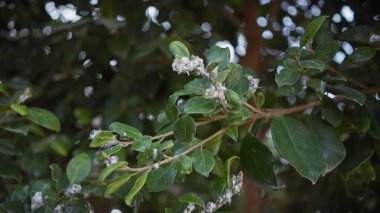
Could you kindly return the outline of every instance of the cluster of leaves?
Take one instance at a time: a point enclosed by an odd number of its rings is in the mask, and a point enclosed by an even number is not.
[[[271,109],[264,99],[273,99],[272,94],[260,92],[252,93],[246,75],[258,76],[251,70],[238,64],[230,63],[230,50],[213,46],[206,53],[206,71],[210,73],[217,69],[216,79],[195,78],[170,96],[165,110],[166,120],[156,131],[156,136],[145,135],[132,126],[117,122],[111,123],[107,130],[96,132],[89,147],[99,148],[95,156],[79,152],[69,161],[65,175],[57,164],[50,165],[51,180],[38,180],[18,188],[6,188],[11,192],[0,206],[2,210],[25,212],[30,211],[30,201],[37,190],[48,197],[37,211],[52,212],[56,206],[62,204],[68,212],[85,212],[86,201],[79,196],[66,196],[65,191],[74,184],[82,184],[81,195],[87,193],[97,196],[120,199],[137,210],[143,198],[148,198],[147,192],[162,192],[175,183],[183,183],[193,171],[209,179],[211,172],[217,179],[211,192],[214,201],[225,192],[230,182],[232,161],[238,159],[247,176],[256,183],[277,188],[280,184],[278,178],[281,171],[276,167],[276,158],[284,159],[302,176],[314,183],[322,176],[336,170],[345,177],[353,174],[364,176],[370,181],[374,179],[375,173],[370,159],[374,152],[374,142],[380,139],[380,127],[375,116],[376,103],[371,95],[367,95],[371,90],[339,71],[369,65],[380,43],[369,43],[370,37],[375,31],[366,27],[353,28],[344,32],[340,39],[358,42],[358,46],[345,64],[337,68],[330,62],[342,43],[334,40],[319,42],[316,36],[326,17],[319,17],[310,24],[301,39],[300,47],[289,49],[280,64],[284,68],[275,75],[277,86],[274,97],[281,102],[284,96],[291,104],[291,108]],[[29,89],[17,87],[13,81],[10,86],[21,89],[10,96],[6,84],[0,83],[1,100],[0,105],[0,129],[23,135],[16,140],[0,139],[1,164],[0,173],[4,185],[12,187],[12,181],[20,182],[22,176],[14,162],[20,162],[21,168],[34,179],[38,179],[44,171],[39,171],[48,167],[49,161],[45,152],[50,149],[62,156],[67,156],[70,144],[66,136],[56,135],[46,136],[46,130],[60,131],[59,120],[51,113],[43,109],[24,105],[24,99],[31,95]],[[166,212],[179,212],[187,208],[189,204],[194,204],[205,210],[206,204],[197,194],[190,192],[180,196],[176,205]],[[220,83],[226,86],[225,94],[227,105],[204,95],[213,83]],[[230,153],[223,163],[220,154],[222,139],[235,141],[241,147],[237,157]],[[169,37],[140,48],[136,58],[143,57],[158,48],[166,51]],[[191,58],[190,52],[183,43],[176,41],[170,44],[169,49],[176,58]],[[108,45],[114,54],[126,58],[129,47],[119,51],[123,37],[117,34]],[[270,126],[274,149],[253,136],[258,130]],[[199,127],[211,123],[216,124],[218,130],[213,134],[204,136]],[[24,145],[21,141],[29,131],[28,139],[34,137],[47,143]],[[75,114],[84,124],[91,121],[79,108]],[[92,157],[96,158],[97,162],[110,164],[97,173]],[[100,17],[97,21],[111,28],[116,27]],[[305,114],[301,116],[288,116],[297,112]],[[116,156],[122,160],[112,163]],[[97,179],[96,185],[91,179]]]
[[[100,175],[101,182],[114,170],[122,171],[122,175],[110,180],[105,196],[109,196],[129,181],[134,183],[124,200],[128,205],[132,205],[132,199],[144,186],[148,192],[156,192],[165,190],[180,176],[192,173],[192,166],[196,172],[207,177],[211,171],[218,176],[216,159],[223,134],[237,141],[239,137],[238,127],[243,125],[264,124],[256,121],[261,118],[271,118],[271,131],[275,147],[280,156],[292,165],[300,175],[308,179],[315,184],[320,176],[324,176],[337,168],[345,177],[357,169],[368,171],[374,179],[374,170],[368,160],[373,154],[370,141],[365,140],[366,145],[360,148],[360,157],[352,152],[359,147],[346,140],[356,134],[363,135],[370,134],[374,140],[379,138],[379,125],[364,106],[366,102],[365,90],[361,91],[351,87],[344,75],[330,75],[327,70],[334,69],[329,63],[340,47],[340,41],[330,41],[313,51],[311,41],[327,17],[321,16],[310,23],[301,39],[299,48],[290,48],[281,63],[284,68],[277,74],[275,80],[277,84],[276,96],[287,96],[289,101],[296,96],[307,101],[316,100],[310,103],[285,109],[271,110],[261,108],[265,100],[263,93],[253,94],[253,106],[248,103],[251,98],[247,79],[243,78],[243,73],[253,73],[237,64],[229,63],[229,50],[214,46],[206,53],[207,73],[217,68],[218,72],[214,81],[207,78],[196,78],[185,85],[183,90],[176,91],[170,97],[165,111],[167,121],[157,130],[158,136],[146,136],[133,127],[119,123],[114,123],[109,126],[109,131],[102,131],[95,136],[91,144],[92,147],[100,147],[112,143],[117,145],[103,150],[98,158],[104,160],[130,145],[132,150],[137,152],[137,168],[128,167],[128,162],[119,162],[105,168]],[[240,157],[242,166],[253,181],[274,187],[278,187],[274,165],[274,159],[272,151],[251,134],[243,133]],[[205,97],[207,87],[216,82],[225,84],[227,88],[225,92],[228,106],[223,106],[222,102]],[[196,127],[204,124],[209,122],[220,121],[220,130],[203,140],[196,137]],[[350,56],[352,63],[363,63],[372,58],[376,49],[372,47],[360,47]],[[170,49],[175,57],[179,58],[191,56],[185,45],[177,41],[170,43]],[[338,109],[337,102],[341,104],[359,104],[353,110],[368,114],[364,118],[356,119],[350,118],[348,109]],[[226,161],[226,170],[222,175],[228,178],[231,159],[238,158],[234,156]],[[285,115],[310,110],[302,117],[290,117]],[[174,134],[175,140],[165,140],[165,138]],[[194,198],[187,202],[199,204]]]

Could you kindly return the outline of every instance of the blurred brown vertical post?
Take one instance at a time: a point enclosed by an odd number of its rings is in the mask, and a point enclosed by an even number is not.
[[[245,35],[247,40],[247,44],[246,56],[242,58],[242,64],[253,69],[261,76],[260,63],[260,56],[259,52],[261,44],[261,32],[256,22],[256,21],[260,14],[260,9],[257,0],[244,0],[245,16]],[[261,195],[260,189],[245,178],[244,189],[245,187],[245,205],[244,212],[249,213],[261,213],[263,209],[264,205],[264,201]]]

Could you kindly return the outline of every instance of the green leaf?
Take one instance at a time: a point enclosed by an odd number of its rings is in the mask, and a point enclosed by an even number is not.
[[[181,156],[177,161],[176,167],[179,173],[182,174],[191,174],[192,172],[192,158],[188,156]]]
[[[358,176],[360,176],[360,178],[365,180],[368,183],[375,180],[376,178],[376,173],[374,168],[369,160],[360,165],[359,169],[357,171]]]
[[[17,180],[15,181],[21,182],[21,180],[22,178],[20,169],[18,167],[14,166],[11,164],[5,164],[5,162],[0,161],[0,177],[3,178]]]
[[[187,92],[188,90],[188,94],[187,95],[191,94],[196,95],[201,95],[203,96],[205,92],[206,88],[204,81],[204,79],[200,78],[196,78],[186,84],[184,87]],[[176,93],[175,93],[175,95],[180,95]]]
[[[345,155],[345,150],[337,135],[333,129],[314,117],[309,116],[306,120],[306,125],[296,119],[287,117],[277,117],[272,120],[272,130],[273,140],[277,149],[284,158],[303,176],[315,183],[321,174],[323,175],[335,168],[343,159]]]
[[[126,184],[131,177],[135,175],[135,172],[134,174],[130,173],[125,173],[116,179],[111,181],[108,185],[104,193],[104,197],[109,198],[110,198],[111,194],[112,194],[122,187],[122,186]]]
[[[112,142],[117,142],[117,140],[113,134],[113,132],[111,131],[102,131],[98,133],[97,133],[93,139],[92,140],[90,145],[89,146],[94,148],[95,147],[99,147],[105,144]]]
[[[243,70],[242,66],[238,64],[235,64],[229,63],[227,66],[231,71],[228,77],[225,81],[226,87],[230,88],[234,88],[238,83],[241,78]]]
[[[19,147],[16,143],[16,141],[13,141],[13,142],[7,139],[0,139],[0,153],[7,155],[13,155],[20,156],[22,153]]]
[[[228,186],[225,178],[220,178],[222,179],[217,179],[214,184],[213,187],[212,192],[212,196],[213,200],[217,200],[218,198],[224,194]]]
[[[69,162],[66,169],[66,173],[69,180],[71,184],[78,183],[85,179],[89,174],[90,174],[92,165],[90,157],[85,153],[81,153],[73,157]]]
[[[308,69],[308,73],[312,76],[316,75],[324,71],[325,67],[325,62],[317,60],[305,60],[301,62],[301,63],[303,67]]]
[[[23,153],[20,164],[22,169],[31,175],[35,177],[38,177],[43,175],[48,169],[49,163],[49,159],[47,153],[32,153],[28,152],[30,153]]]
[[[237,142],[238,136],[238,127],[235,125],[232,126],[226,130],[226,135],[228,136],[236,142]]]
[[[34,123],[41,126],[54,131],[59,132],[61,127],[60,121],[58,119],[54,114],[47,110],[40,108],[32,107],[34,108],[29,108],[28,113],[26,117]]]
[[[132,201],[134,197],[142,188],[146,182],[147,180],[148,174],[150,174],[150,170],[147,170],[144,174],[139,177],[138,177],[130,191],[128,193],[124,200],[127,205],[131,207]]]
[[[196,171],[200,174],[206,176],[207,178],[210,172],[213,168],[215,164],[215,160],[214,159],[213,154],[211,151],[204,149],[202,149],[197,151],[192,154],[193,163],[195,171]]]
[[[366,99],[366,95],[352,88],[344,86],[327,86],[326,90],[332,93],[332,94],[341,96],[347,99],[355,102],[362,106],[365,103]]]
[[[296,95],[302,91],[303,87],[300,83],[298,83],[294,85],[286,85],[281,87],[277,87],[276,91],[275,92],[275,96],[289,96]]]
[[[175,95],[171,95],[170,97],[169,95],[169,99],[165,109],[165,114],[167,119],[172,122],[176,120],[178,117],[178,109],[176,105],[176,102],[178,98],[179,97]]]
[[[322,118],[331,124],[332,126],[337,127],[341,122],[343,117],[341,112],[337,107],[336,103],[333,100],[326,96],[325,96],[322,98],[321,109]]]
[[[230,171],[232,164],[234,160],[239,159],[239,157],[235,156],[231,156],[230,159],[229,157],[225,163],[226,179],[226,183],[227,181],[228,186],[230,186],[231,173]]]
[[[372,144],[370,138],[367,137],[359,138],[356,136],[352,136],[354,137],[350,137],[347,141],[345,141],[344,145],[347,151],[347,153],[346,157],[343,161],[339,166],[338,169],[340,173],[347,177],[354,171],[356,170],[371,157],[374,153],[373,145]]]
[[[240,97],[236,92],[230,89],[227,89],[225,92],[226,97],[227,101],[228,104],[233,107],[237,109],[240,109],[242,105]]]
[[[153,169],[149,174],[148,179],[146,185],[148,191],[151,192],[158,192],[162,191],[166,189],[173,183],[177,173],[177,170],[171,165],[165,164],[167,165],[162,165],[157,169]]]
[[[184,115],[175,122],[173,129],[174,137],[175,135],[176,139],[181,141],[182,142],[190,142],[193,140],[196,130],[195,122],[194,121],[192,117],[188,115]]]
[[[264,93],[260,92],[258,92],[254,98],[254,99],[256,106],[261,107],[264,105],[265,101],[265,97]]]
[[[374,48],[368,47],[358,47],[360,48],[356,48],[354,52],[349,56],[349,59],[354,62],[361,62],[369,60],[376,54],[376,50]]]
[[[241,160],[240,161],[242,166],[246,171],[246,173],[250,179],[259,184],[268,184],[276,187],[277,183],[276,176],[273,169],[273,162],[274,162],[272,154],[268,148],[259,141],[252,135],[249,134],[244,137],[242,141],[242,145],[240,151],[240,156]]]
[[[225,70],[223,71],[218,73],[216,78],[215,81],[218,82],[222,83],[224,82],[231,71],[232,70]]]
[[[209,99],[198,96],[197,96],[190,98],[187,102],[184,108],[185,113],[190,114],[209,114],[215,111],[217,104],[218,103],[214,100],[216,99]]]
[[[182,194],[179,198],[179,202],[191,203],[202,207],[205,207],[205,204],[203,200],[198,196],[194,193],[184,193],[186,194]]]
[[[0,93],[1,93],[7,97],[8,99],[10,96],[6,86],[3,82],[2,83],[0,79]]]
[[[28,107],[24,105],[16,104],[12,104],[11,106],[12,110],[16,112],[22,116],[24,116],[28,114]]]
[[[284,68],[280,73],[275,76],[275,80],[277,84],[278,87],[281,87],[285,85],[292,85],[296,83],[300,77],[301,75],[301,73],[294,69],[288,68]]]
[[[322,170],[322,176],[334,169],[342,162],[346,155],[346,150],[343,144],[340,140],[338,135],[334,129],[329,126],[320,119],[316,117],[310,116],[306,116],[306,123],[310,130],[313,135],[314,143],[320,145],[320,153],[319,153],[322,158],[321,164],[323,165]],[[315,150],[318,151],[318,149]]]
[[[328,61],[332,59],[339,50],[341,45],[341,43],[340,41],[330,40],[332,41],[327,41],[322,43],[321,45],[317,47],[316,52],[315,58],[318,60],[324,61]]]
[[[135,140],[133,144],[132,145],[132,149],[139,152],[144,152],[151,146],[152,142],[151,136],[143,136]]]
[[[230,52],[228,48],[222,48],[217,46],[213,46],[207,51],[206,55],[207,63],[209,64],[217,62],[219,62],[218,67],[218,71],[221,71],[225,69],[230,60]]]
[[[319,29],[322,25],[325,20],[328,16],[320,16],[316,18],[306,27],[305,32],[301,37],[300,42],[300,48],[301,48],[307,44],[317,33]]]
[[[110,124],[108,128],[112,131],[118,134],[122,137],[128,137],[132,139],[137,139],[141,137],[142,135],[142,133],[137,129],[128,125],[122,123],[116,122],[114,122]]]
[[[105,179],[114,171],[123,167],[127,166],[128,164],[128,162],[118,161],[120,162],[117,162],[108,166],[102,170],[100,174],[99,173],[98,181],[100,184],[104,184]]]
[[[169,45],[169,49],[172,54],[176,57],[185,57],[189,58],[190,56],[190,54],[188,48],[187,49],[186,45],[179,41],[172,41]]]

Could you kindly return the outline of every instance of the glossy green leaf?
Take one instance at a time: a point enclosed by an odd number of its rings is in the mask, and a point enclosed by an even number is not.
[[[214,159],[213,154],[211,151],[204,149],[200,149],[202,150],[195,151],[192,155],[193,163],[195,171],[199,172],[198,173],[207,177],[213,168],[215,164],[215,160]]]
[[[275,95],[278,96],[289,96],[296,95],[302,91],[303,87],[300,83],[298,83],[294,85],[286,85],[281,87],[277,87],[276,92],[275,90]]]
[[[191,203],[202,207],[205,207],[205,204],[203,200],[198,196],[194,193],[185,193],[180,196],[178,200],[179,200],[179,202]]]
[[[190,94],[197,95],[201,95],[203,96],[205,92],[206,88],[205,83],[204,85],[204,80],[200,78],[196,78],[186,84],[184,87],[189,93]],[[174,95],[178,95],[180,94],[176,94]]]
[[[143,136],[135,140],[133,144],[132,145],[132,149],[139,152],[144,152],[151,146],[152,142],[151,136]]]
[[[209,99],[198,96],[197,96],[190,98],[187,102],[184,108],[185,113],[190,114],[209,114],[215,111],[216,107],[217,107],[217,103],[215,99]]]
[[[240,109],[242,105],[242,103],[239,95],[234,91],[230,89],[227,89],[225,92],[226,99],[228,104],[232,107],[238,109]]]
[[[196,128],[195,123],[192,117],[188,115],[184,115],[175,122],[173,129],[174,137],[175,135],[176,139],[181,141],[182,142],[190,142],[193,140],[196,130]]]
[[[301,37],[300,42],[300,46],[301,48],[307,44],[317,33],[319,29],[320,28],[327,17],[328,16],[320,16],[316,18],[306,27],[305,32]]]
[[[176,167],[179,173],[182,174],[191,174],[193,170],[192,169],[192,158],[188,156],[182,156],[177,160],[176,165]]]
[[[236,142],[237,142],[238,136],[238,127],[235,125],[232,126],[226,130],[226,135],[227,135]]]
[[[136,174],[134,173],[125,173],[121,175],[119,175],[121,176],[111,181],[108,185],[104,193],[104,197],[108,198],[115,192],[127,183],[130,178]]]
[[[24,105],[16,104],[12,104],[11,107],[12,110],[16,112],[22,116],[24,116],[28,114],[28,107]]]
[[[6,86],[3,82],[2,83],[0,79],[0,93],[1,93],[7,97],[9,98],[10,96]]]
[[[13,155],[20,156],[22,153],[19,146],[17,145],[16,141],[12,141],[7,139],[0,139],[0,153],[7,155]]]
[[[265,101],[265,97],[264,93],[260,92],[259,92],[255,95],[254,99],[256,106],[261,107],[264,105]]]
[[[206,55],[207,63],[210,64],[215,62],[219,62],[218,66],[218,70],[221,71],[225,69],[230,60],[230,52],[228,48],[222,48],[217,46],[213,46],[207,51]]]
[[[341,43],[340,41],[330,40],[332,41],[327,41],[322,43],[321,45],[317,47],[316,52],[315,58],[318,60],[324,61],[328,61],[332,59],[339,50],[341,45]]]
[[[258,184],[268,184],[276,187],[277,183],[276,176],[273,169],[273,162],[274,162],[272,154],[268,148],[259,141],[253,136],[248,134],[244,138],[242,141],[242,145],[240,151],[240,156],[241,160],[240,161],[242,166],[245,170],[248,177],[252,180]]]
[[[342,117],[342,112],[338,109],[336,104],[333,100],[326,96],[325,95],[322,99],[321,108],[322,118],[331,124],[332,126],[337,127],[341,123],[343,116]]]
[[[219,178],[221,179],[217,179],[214,184],[212,190],[212,196],[213,200],[217,200],[218,198],[224,194],[228,186],[228,185],[225,178]]]
[[[167,165],[162,165],[157,169],[153,169],[149,174],[146,184],[147,190],[150,192],[159,192],[165,190],[173,183],[177,173],[177,170],[171,165],[165,164]]]
[[[20,164],[22,169],[23,170],[30,174],[31,176],[38,177],[42,176],[48,169],[49,165],[49,159],[47,153],[32,153],[28,152],[30,153],[23,153]]]
[[[370,160],[367,161],[361,164],[357,171],[357,175],[361,177],[360,178],[365,180],[368,183],[375,180],[376,178],[376,174],[375,169],[372,165],[370,161]]]
[[[165,114],[167,119],[172,122],[176,120],[178,117],[178,109],[176,105],[176,102],[178,98],[178,96],[172,95],[168,97],[170,98],[169,99],[165,109]]]
[[[276,74],[275,79],[276,82],[278,87],[281,87],[285,85],[291,85],[295,84],[298,80],[300,78],[301,74],[300,72],[294,69],[289,68],[285,68],[278,74]]]
[[[133,205],[132,204],[132,201],[135,196],[142,188],[146,182],[147,180],[148,174],[150,174],[150,170],[148,170],[145,172],[139,177],[137,179],[131,189],[126,196],[124,200],[125,203],[129,206]]]
[[[228,66],[228,69],[232,70],[228,76],[228,77],[225,81],[226,86],[229,88],[234,88],[238,83],[241,78],[243,70],[242,66],[238,64],[229,63],[227,66]]]
[[[356,48],[354,52],[349,56],[349,59],[354,62],[361,62],[369,60],[376,54],[376,50],[374,48],[368,47],[358,47],[360,48]]]
[[[190,54],[188,48],[187,49],[186,45],[179,41],[172,41],[169,45],[169,49],[172,54],[176,57],[190,57]]]
[[[365,103],[366,99],[366,95],[350,87],[342,86],[327,86],[326,90],[332,93],[332,94],[341,96],[347,99],[355,102],[359,104],[359,105],[363,105]]]
[[[219,72],[216,77],[215,81],[218,82],[222,83],[228,78],[226,77],[230,75],[228,74],[232,71],[228,70],[224,70],[224,71]]]
[[[108,128],[112,131],[119,134],[122,137],[128,137],[132,139],[137,139],[141,137],[142,136],[141,132],[137,129],[128,125],[122,123],[116,122],[114,122],[110,124]]]
[[[238,159],[240,158],[236,156],[232,156],[226,160],[225,165],[226,177],[226,181],[228,185],[229,187],[230,185],[231,173],[230,169],[231,171],[231,167],[234,160]]]
[[[312,76],[316,75],[324,71],[325,67],[325,62],[317,60],[305,60],[301,62],[301,63],[303,67],[308,69],[308,73]]]
[[[336,167],[343,159],[345,155],[345,150],[337,135],[333,129],[314,117],[307,117],[306,121],[306,125],[296,119],[287,117],[277,117],[272,120],[272,130],[273,140],[277,149],[284,158],[303,176],[315,183],[321,174],[322,176]]]
[[[347,151],[347,156],[339,166],[338,169],[340,173],[347,177],[348,176],[354,171],[356,170],[374,154],[374,151],[373,146],[369,137],[365,137],[359,138],[357,136],[353,136],[343,143]]]
[[[29,108],[28,113],[26,117],[34,123],[41,126],[54,131],[59,132],[61,127],[60,121],[58,119],[54,114],[47,110],[41,108],[31,107],[33,108]]]
[[[85,153],[81,153],[73,157],[69,162],[66,169],[66,173],[69,180],[71,184],[78,183],[85,179],[90,173],[91,171],[92,165],[90,157]]]
[[[97,133],[93,139],[92,140],[89,146],[92,147],[99,147],[108,143],[115,142],[117,142],[117,140],[114,135],[112,131],[102,131],[98,133]]]
[[[98,180],[99,183],[104,184],[105,179],[114,171],[118,169],[122,168],[126,166],[128,166],[128,162],[119,161],[104,168],[99,175]]]

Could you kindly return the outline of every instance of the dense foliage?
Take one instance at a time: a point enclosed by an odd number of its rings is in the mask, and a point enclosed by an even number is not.
[[[336,16],[316,16],[305,25],[291,45],[272,43],[280,50],[260,49],[272,72],[255,71],[236,62],[236,54],[216,41],[222,38],[230,38],[232,33],[216,23],[221,19],[220,11],[210,10],[208,17],[214,17],[219,34],[211,35],[209,23],[199,29],[191,27],[197,22],[196,10],[207,10],[212,6],[224,6],[225,1],[205,3],[175,2],[157,1],[154,8],[145,2],[79,2],[74,14],[65,17],[64,9],[73,10],[74,6],[70,4],[59,6],[52,2],[33,3],[0,1],[2,24],[7,26],[9,32],[2,29],[0,91],[0,212],[75,212],[108,211],[113,208],[150,212],[214,212],[220,209],[243,211],[237,204],[239,195],[244,193],[243,182],[251,181],[262,189],[271,200],[282,201],[281,205],[272,205],[271,210],[296,209],[299,205],[306,206],[305,211],[325,210],[330,212],[379,210],[377,182],[380,130],[380,75],[377,51],[380,47],[380,33],[377,22],[358,20],[359,25],[343,26],[344,30],[337,30]],[[235,7],[238,19],[243,7],[241,1],[226,1]],[[170,22],[157,20],[159,12],[160,7]],[[296,11],[314,9],[309,3],[305,6],[298,4]],[[336,7],[332,4],[327,4],[327,15]],[[237,37],[241,39],[245,32],[238,32]],[[268,12],[265,4],[261,9]]]

